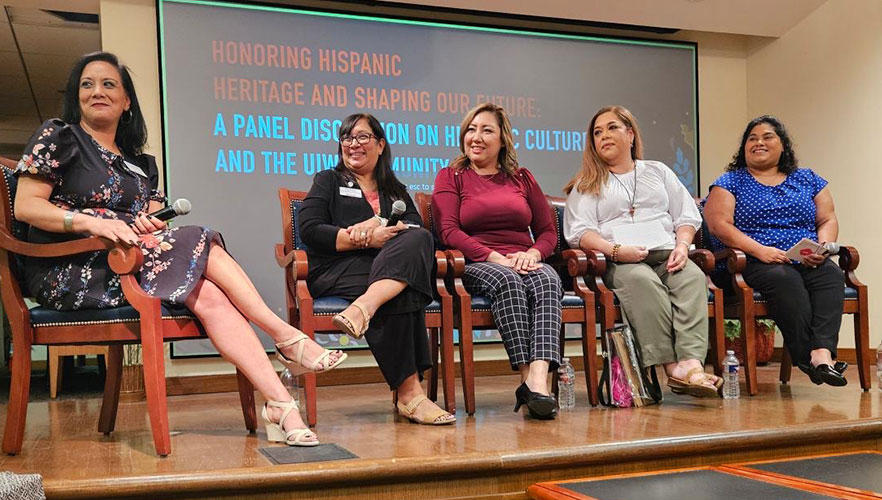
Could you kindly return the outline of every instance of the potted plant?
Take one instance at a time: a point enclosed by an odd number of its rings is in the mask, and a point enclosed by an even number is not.
[[[765,365],[771,360],[774,350],[774,341],[777,328],[773,320],[769,319],[755,319],[755,336],[757,365]],[[725,346],[727,350],[733,350],[736,356],[742,364],[744,363],[743,352],[743,343],[741,340],[741,325],[739,320],[731,319],[724,320],[725,342]]]

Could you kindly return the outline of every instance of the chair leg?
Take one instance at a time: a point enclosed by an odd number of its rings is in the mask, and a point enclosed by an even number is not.
[[[752,315],[748,317],[745,316],[741,318],[741,327],[745,368],[748,393],[751,397],[758,393],[758,385],[756,369],[757,363],[755,344],[755,319]]]
[[[441,329],[440,347],[441,353],[441,374],[444,396],[445,410],[451,413],[456,413],[455,388],[453,328],[451,322],[447,322]]]
[[[587,390],[590,406],[599,406],[598,383],[597,348],[596,339],[595,320],[588,323],[583,323],[582,328],[582,345],[584,368],[586,378]]]
[[[166,456],[171,452],[169,419],[168,420],[163,341],[160,319],[161,312],[159,300],[152,299],[138,304],[132,303],[140,313],[141,319],[140,324],[143,359],[144,383],[148,409],[156,451],[159,456]],[[126,294],[131,299],[132,294]]]
[[[12,359],[11,370],[10,394],[7,406],[7,412],[2,449],[5,454],[14,455],[21,453],[23,441],[29,396],[31,369],[31,362],[30,345],[24,346],[16,345],[13,339],[15,354]]]
[[[780,370],[779,375],[779,381],[783,384],[788,384],[791,378],[792,372],[792,361],[789,352],[785,346],[782,353],[782,357]]]
[[[861,386],[864,391],[870,391],[872,384],[872,380],[870,367],[872,362],[871,357],[869,339],[868,312],[867,303],[866,290],[859,290],[859,310],[854,315],[855,348],[858,368],[858,372]]]
[[[429,340],[430,356],[432,365],[429,371],[428,382],[427,380],[428,388],[427,395],[430,400],[437,403],[439,368],[439,351],[438,340],[439,342],[438,328],[429,328]]]
[[[255,434],[257,427],[257,418],[255,404],[254,387],[248,378],[237,367],[237,382],[239,395],[246,428],[250,434]]]
[[[56,399],[59,386],[62,382],[63,378],[63,358],[58,353],[58,348],[55,346],[47,346],[48,369],[50,393],[50,399]]]
[[[120,393],[122,372],[123,348],[122,344],[110,345],[105,359],[106,371],[104,392],[98,426],[98,431],[108,436],[114,430],[118,407]]]
[[[460,360],[462,376],[463,392],[467,415],[473,415],[475,411],[474,365],[473,356],[473,332],[471,322],[470,304],[468,304],[469,310],[459,317],[463,318],[460,322]]]

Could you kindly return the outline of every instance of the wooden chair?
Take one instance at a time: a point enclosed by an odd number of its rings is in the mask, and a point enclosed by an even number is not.
[[[770,317],[768,304],[762,294],[754,290],[746,284],[742,274],[747,263],[745,253],[729,248],[716,252],[716,258],[726,260],[734,294],[731,299],[727,298],[724,311],[727,318],[740,320],[748,393],[754,396],[758,391],[756,369],[755,320]],[[845,298],[843,306],[843,313],[853,315],[857,368],[861,386],[864,391],[869,391],[871,387],[871,377],[870,366],[872,362],[869,341],[869,328],[868,289],[857,277],[855,271],[860,261],[859,253],[854,247],[842,246],[838,254],[839,264],[845,275]],[[782,383],[789,383],[792,365],[788,350],[784,348],[779,378]]]
[[[315,333],[326,332],[340,332],[332,323],[333,316],[349,307],[349,301],[336,297],[313,298],[307,288],[308,264],[306,249],[299,231],[298,211],[307,193],[280,188],[278,192],[282,214],[283,243],[275,245],[277,263],[284,269],[287,311],[289,323],[314,339]],[[447,271],[446,256],[441,252],[436,252],[436,298],[426,309],[426,325],[430,332],[430,345],[438,345],[437,337],[439,333],[443,339],[449,338],[452,346],[452,325],[453,307],[452,298],[444,286],[444,277]],[[455,402],[453,390],[453,366],[452,351],[442,351],[441,371],[445,390],[445,410],[455,413]],[[306,373],[304,379],[308,425],[313,426],[317,423],[315,373]]]
[[[724,302],[723,291],[711,281],[710,277],[714,270],[716,261],[713,253],[703,248],[697,248],[689,252],[689,258],[705,273],[708,290],[708,298],[707,311],[709,323],[709,349],[710,361],[717,376],[722,376],[722,363],[725,356],[724,311]],[[613,292],[603,283],[603,277],[606,271],[606,258],[601,252],[593,252],[588,255],[588,266],[591,277],[589,281],[589,287],[595,291],[598,305],[598,315],[601,326],[604,330],[613,328],[616,322],[622,322],[622,315],[618,299]],[[696,241],[701,237],[699,231]]]
[[[581,324],[585,375],[588,382],[588,397],[591,405],[598,405],[597,388],[596,341],[595,326],[595,310],[593,293],[584,285],[588,262],[582,251],[562,248],[560,240],[555,252],[547,261],[561,273],[565,292],[562,302],[561,349],[565,346],[563,342],[565,325],[572,323]],[[496,329],[488,297],[468,294],[461,281],[465,268],[465,258],[459,250],[446,250],[450,268],[448,284],[454,297],[454,324],[460,333],[460,354],[461,374],[466,411],[471,416],[475,411],[473,332],[475,328]],[[416,199],[427,227],[433,227],[431,212],[431,195],[417,192]],[[552,217],[559,229],[557,208],[551,205]],[[562,203],[563,199],[549,199],[549,204]]]
[[[206,337],[193,315],[184,307],[165,304],[142,291],[136,277],[144,259],[139,247],[126,248],[104,239],[91,237],[63,243],[35,244],[24,242],[28,227],[14,218],[13,205],[17,181],[11,169],[0,167],[3,174],[0,189],[0,291],[12,330],[14,356],[12,360],[10,392],[2,449],[7,454],[21,453],[29,395],[31,368],[31,349],[33,345],[109,345],[104,396],[98,426],[100,432],[108,434],[114,430],[121,381],[123,344],[140,343],[143,348],[143,365],[148,411],[157,454],[166,457],[171,451],[167,406],[163,341]],[[120,275],[121,286],[130,306],[98,310],[58,311],[44,307],[27,308],[24,301],[21,256],[40,257],[59,257],[97,250],[108,250],[110,268]],[[253,433],[256,429],[256,416],[253,387],[241,372],[237,372],[240,398],[247,429]]]

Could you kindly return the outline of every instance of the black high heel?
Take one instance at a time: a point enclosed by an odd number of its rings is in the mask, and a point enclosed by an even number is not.
[[[513,411],[517,412],[522,405],[526,405],[531,416],[537,419],[554,419],[557,413],[555,397],[531,391],[525,382],[516,389],[516,405]]]

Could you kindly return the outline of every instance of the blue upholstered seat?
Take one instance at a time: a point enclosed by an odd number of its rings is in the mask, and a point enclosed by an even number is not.
[[[86,325],[133,322],[139,321],[140,315],[133,307],[127,305],[121,307],[102,309],[94,309],[71,311],[59,311],[41,306],[34,307],[29,310],[32,326],[38,327]],[[163,319],[187,319],[196,320],[195,316],[185,306],[162,303],[162,310],[161,314]]]

